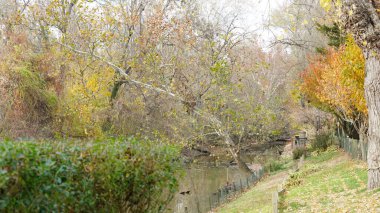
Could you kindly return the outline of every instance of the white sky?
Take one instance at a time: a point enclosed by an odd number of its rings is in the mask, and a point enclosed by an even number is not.
[[[205,10],[209,10],[209,7],[214,8],[225,10],[231,9],[239,12],[240,16],[239,21],[239,26],[250,31],[254,31],[263,41],[264,46],[270,42],[273,38],[272,33],[269,32],[266,27],[269,23],[270,15],[274,10],[278,9],[290,0],[201,0],[205,2]]]

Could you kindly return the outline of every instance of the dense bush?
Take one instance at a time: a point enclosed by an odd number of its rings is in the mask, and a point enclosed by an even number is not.
[[[294,149],[292,153],[293,154],[293,158],[294,160],[299,159],[303,156],[301,155],[306,155],[307,150],[305,149],[307,148],[302,147],[298,147]]]
[[[323,133],[317,134],[315,139],[311,141],[311,148],[313,151],[318,150],[323,151],[327,150],[327,148],[333,144],[333,138],[330,133],[326,132],[328,133]]]
[[[8,61],[8,62],[0,65],[0,98],[0,134],[3,136],[8,136],[17,137],[29,135],[41,135],[50,133],[52,130],[46,131],[47,127],[51,127],[55,111],[57,107],[58,100],[54,92],[51,92],[48,88],[46,81],[36,72],[34,72],[33,67],[25,65],[26,66],[16,66]],[[5,60],[1,56],[0,60]]]
[[[286,168],[286,166],[287,162],[278,160],[271,160],[267,162],[264,167],[265,169],[265,171],[270,172],[274,172],[282,170]]]
[[[178,186],[177,179],[181,164],[176,160],[179,152],[177,148],[171,146],[133,139],[123,140],[117,139],[87,143],[79,142],[15,142],[7,141],[0,143],[0,211],[16,212],[161,212],[170,201]]]

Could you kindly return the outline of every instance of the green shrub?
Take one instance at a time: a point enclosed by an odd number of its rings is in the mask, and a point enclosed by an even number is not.
[[[285,165],[285,163],[278,160],[271,160],[267,162],[264,167],[265,169],[265,171],[270,172],[274,172],[282,170],[286,168]]]
[[[293,158],[294,160],[299,159],[303,156],[301,155],[306,155],[307,150],[305,149],[307,148],[302,147],[298,147],[294,149],[292,153],[293,154]]]
[[[311,141],[311,149],[315,151],[316,150],[322,151],[326,151],[328,147],[332,145],[333,143],[333,139],[330,133],[321,133],[317,135],[315,139]]]
[[[42,121],[51,118],[53,112],[57,105],[57,98],[55,94],[47,89],[46,82],[41,78],[39,74],[30,70],[29,67],[21,67],[13,69],[12,76],[13,80],[17,83],[17,87],[18,93],[23,103],[29,110],[27,113],[28,119],[32,119],[34,121]]]
[[[0,211],[5,212],[161,212],[173,197],[178,187],[177,177],[181,167],[180,161],[175,160],[179,154],[179,150],[173,146],[158,144],[147,141],[140,141],[132,138],[127,140],[119,139],[87,143],[79,142],[12,142],[8,141],[0,143]]]

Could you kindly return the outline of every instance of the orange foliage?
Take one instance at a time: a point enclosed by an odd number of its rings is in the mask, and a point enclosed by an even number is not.
[[[337,50],[330,49],[326,55],[312,58],[308,67],[301,75],[303,82],[301,86],[302,91],[315,106],[332,111],[336,113],[351,117],[357,115],[358,113],[366,115],[367,113],[367,109],[364,94],[364,79],[365,75],[364,66],[365,63],[364,58],[360,49],[355,43],[353,38],[349,37],[347,41],[346,45]]]

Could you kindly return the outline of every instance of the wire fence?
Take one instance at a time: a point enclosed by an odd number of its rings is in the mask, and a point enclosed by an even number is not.
[[[264,173],[264,168],[262,168],[255,172],[251,175],[243,179],[230,183],[228,183],[224,186],[218,189],[218,191],[213,193],[209,196],[209,205],[210,211],[215,208],[229,201],[233,198],[240,194],[254,185],[263,177]]]
[[[338,132],[338,134],[336,134],[336,137],[339,142],[339,146],[346,152],[354,159],[356,159],[366,161],[367,159],[368,143],[362,142],[361,142],[358,140],[349,138],[349,137],[342,132]]]

